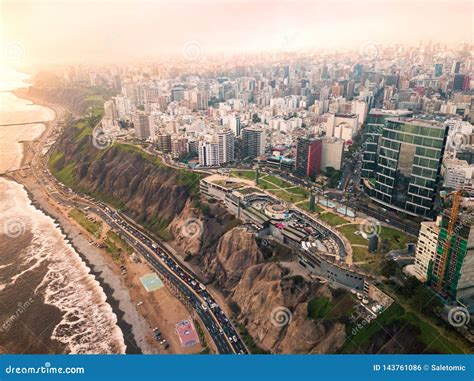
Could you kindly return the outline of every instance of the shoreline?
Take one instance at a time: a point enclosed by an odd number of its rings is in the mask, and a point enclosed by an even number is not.
[[[125,354],[138,354],[150,352],[142,333],[142,339],[137,341],[137,336],[135,330],[141,330],[139,316],[132,303],[127,289],[111,270],[106,268],[105,262],[101,258],[102,253],[93,253],[88,243],[79,231],[75,231],[73,224],[67,221],[67,218],[60,213],[56,212],[54,207],[43,197],[38,197],[26,178],[12,174],[0,174],[7,180],[14,181],[23,186],[28,195],[31,205],[53,220],[53,222],[59,229],[64,238],[65,243],[70,245],[79,256],[82,262],[89,268],[89,272],[99,284],[106,297],[105,302],[110,305],[111,309],[117,320],[116,324],[121,331],[126,348]],[[53,120],[37,122],[46,126],[40,135],[34,139],[29,141],[18,142],[22,148],[22,155],[20,163],[20,168],[31,165],[34,158],[33,145],[47,139],[52,128],[57,125],[59,119],[67,110],[60,105],[49,103],[34,97],[30,97],[23,93],[13,89],[12,93],[20,99],[28,100],[33,104],[51,109],[55,113]]]
[[[132,326],[124,320],[125,312],[119,308],[120,301],[114,298],[114,289],[110,286],[102,275],[103,271],[97,270],[95,265],[83,252],[78,246],[74,236],[67,232],[56,216],[53,215],[43,207],[33,194],[25,185],[20,183],[24,188],[27,193],[31,203],[31,205],[53,220],[53,222],[60,231],[64,238],[63,239],[66,244],[70,245],[89,269],[89,274],[93,275],[94,279],[99,282],[100,287],[106,296],[105,302],[111,306],[112,312],[116,315],[117,321],[117,325],[120,329],[124,338],[124,342],[126,346],[125,354],[141,354],[142,352],[135,341],[132,331]]]

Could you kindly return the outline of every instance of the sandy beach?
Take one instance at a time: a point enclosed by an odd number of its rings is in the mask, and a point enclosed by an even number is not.
[[[66,238],[79,254],[99,283],[107,296],[107,300],[116,316],[127,347],[126,353],[196,353],[202,350],[202,345],[196,345],[191,348],[182,348],[174,329],[174,325],[179,321],[189,317],[190,313],[178,299],[165,287],[148,294],[140,283],[139,278],[143,275],[152,271],[146,263],[136,263],[125,256],[126,275],[120,267],[105,250],[97,247],[90,243],[95,238],[68,215],[71,209],[57,203],[38,182],[33,172],[39,157],[38,152],[40,147],[57,131],[58,123],[67,112],[61,105],[49,104],[31,97],[32,102],[51,108],[55,111],[56,119],[45,123],[46,127],[40,137],[31,142],[23,142],[24,151],[21,166],[26,169],[10,173],[6,177],[22,184],[27,191],[34,205],[57,222]],[[158,326],[170,345],[169,350],[164,350],[154,338],[152,328]]]

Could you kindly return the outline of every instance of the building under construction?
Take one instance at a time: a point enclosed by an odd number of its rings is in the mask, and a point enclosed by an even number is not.
[[[449,208],[446,208],[440,221],[440,227],[436,252],[428,267],[428,284],[445,299],[450,302],[456,301],[468,308],[470,312],[474,312],[474,201],[471,199],[463,199],[459,193],[455,193],[452,198],[452,202]]]

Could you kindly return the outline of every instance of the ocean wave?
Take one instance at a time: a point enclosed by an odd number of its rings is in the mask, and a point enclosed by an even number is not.
[[[81,258],[63,234],[54,220],[32,205],[24,188],[19,184],[0,178],[0,189],[7,197],[0,198],[0,212],[7,211],[7,216],[15,216],[28,221],[25,225],[25,230],[32,234],[31,244],[19,256],[22,271],[11,278],[9,283],[14,282],[22,275],[42,265],[47,264],[47,271],[42,281],[36,288],[35,293],[39,293],[44,296],[45,303],[56,307],[63,312],[62,319],[52,332],[52,338],[64,344],[68,353],[125,353],[126,348],[122,332],[117,324],[117,317],[113,312],[111,306],[107,303],[104,291]],[[5,220],[3,212],[0,221]]]

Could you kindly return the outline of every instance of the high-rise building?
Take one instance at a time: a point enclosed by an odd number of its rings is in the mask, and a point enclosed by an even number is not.
[[[229,129],[225,129],[218,132],[217,137],[218,135],[219,153],[219,163],[222,164],[234,161],[234,136],[233,132]]]
[[[149,137],[153,137],[152,131],[154,135],[154,126],[151,120],[150,116],[143,113],[137,113],[132,118],[135,130],[136,137],[141,140],[145,140],[149,138]]]
[[[374,173],[375,183],[373,191],[370,195],[373,200],[388,207],[413,215],[427,217],[433,217],[432,212],[437,191],[440,184],[440,172],[449,126],[438,122],[420,120],[409,118],[385,119],[385,121],[378,144],[378,150],[377,165]]]
[[[471,242],[474,242],[474,222],[472,216],[474,212],[474,206],[471,201],[467,201],[466,203],[462,204],[454,225],[453,233],[448,235],[448,225],[450,220],[451,208],[445,209],[440,221],[440,229],[437,244],[437,248],[434,257],[430,262],[428,270],[428,283],[448,301],[457,301],[468,308],[471,313],[474,312],[474,247]],[[446,245],[449,238],[450,244]]]
[[[173,139],[171,143],[171,149],[173,156],[177,157],[188,152],[188,143],[186,138],[182,137],[178,137],[174,139]]]
[[[451,70],[452,74],[458,74],[460,71],[461,66],[461,62],[457,61],[453,61],[453,62]]]
[[[131,103],[129,98],[117,96],[113,98],[116,107],[118,119],[122,119],[131,114]]]
[[[254,158],[264,155],[265,151],[266,143],[266,137],[265,133],[263,129],[258,127],[248,127],[242,130],[242,147],[243,157]]]
[[[185,91],[183,87],[178,85],[174,87],[173,88],[171,91],[171,95],[172,101],[174,101],[178,102],[183,100],[184,98],[184,93]]]
[[[158,150],[164,153],[170,153],[172,150],[172,145],[171,134],[164,133],[160,133],[156,135],[156,145]]]
[[[117,119],[118,115],[118,113],[115,104],[113,100],[109,100],[104,103],[104,118],[112,121],[112,123]]]
[[[329,114],[327,118],[326,125],[326,137],[333,137],[342,138],[346,140],[350,140],[354,136],[357,134],[359,125],[358,120],[358,116],[354,114],[341,114]]]
[[[206,167],[213,166],[217,166],[220,164],[219,159],[219,144],[216,142],[208,142],[200,141],[198,150],[199,154],[199,165]]]
[[[404,110],[393,110],[371,109],[368,115],[365,127],[362,133],[362,138],[363,142],[362,146],[364,150],[363,155],[363,163],[361,173],[362,178],[373,178],[377,163],[377,150],[380,137],[384,128],[386,119],[396,117],[409,117],[413,115],[412,111]]]
[[[466,78],[467,76],[463,74],[456,74],[454,75],[453,84],[453,90],[456,91],[463,91],[466,86],[465,85]]]
[[[240,137],[241,133],[241,123],[240,116],[236,116],[234,117],[230,117],[229,124],[229,126],[232,131],[236,137]]]
[[[321,165],[322,145],[322,139],[318,138],[319,139],[304,138],[298,137],[296,147],[296,152],[295,171],[298,176],[305,177],[310,177],[314,179],[319,173]]]
[[[434,258],[436,254],[439,231],[438,223],[434,221],[423,221],[420,226],[419,234],[416,246],[415,261],[413,268],[414,275],[421,281],[424,282],[427,280],[429,264]]]
[[[337,170],[341,169],[343,157],[344,147],[344,140],[335,138],[323,138],[322,144],[320,171],[326,171],[329,166]]]

